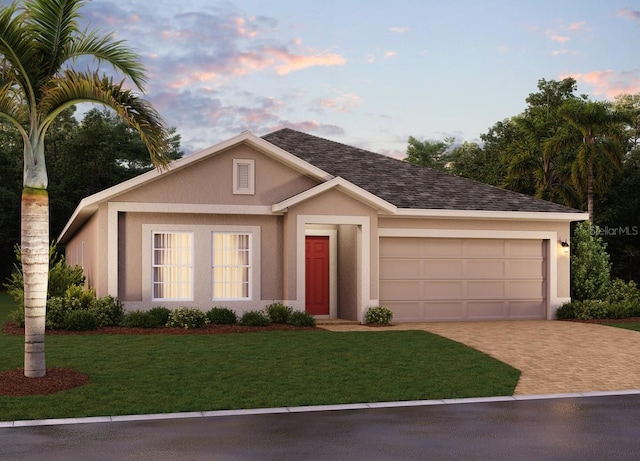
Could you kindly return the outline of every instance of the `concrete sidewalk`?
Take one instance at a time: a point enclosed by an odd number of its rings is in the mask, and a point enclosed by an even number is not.
[[[640,333],[623,329],[587,323],[556,321],[497,321],[485,322],[403,323],[383,328],[374,328],[356,324],[323,324],[318,326],[331,331],[365,331],[376,332],[394,330],[422,330],[437,334],[477,349],[520,370],[521,376],[513,395],[547,394],[640,389]]]

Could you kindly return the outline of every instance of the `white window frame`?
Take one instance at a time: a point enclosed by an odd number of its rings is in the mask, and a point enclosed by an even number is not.
[[[255,195],[255,159],[233,159],[233,194],[238,195]],[[246,187],[240,183],[239,178],[240,169],[247,167],[247,183]]]
[[[194,233],[190,231],[164,230],[154,230],[151,234],[151,243],[150,248],[151,252],[150,269],[150,279],[151,301],[192,301],[194,296],[194,289],[195,273],[194,269],[195,251],[195,242]],[[154,237],[159,234],[185,234],[190,236],[190,247],[189,252],[190,262],[189,266],[190,272],[190,278],[189,297],[155,297],[155,290],[154,269],[161,266],[155,264],[155,259],[154,257],[155,251],[154,243],[155,239]]]
[[[252,299],[253,285],[253,263],[253,236],[251,232],[221,231],[212,230],[211,235],[211,285],[212,301],[246,301]],[[248,264],[246,265],[222,266],[215,266],[215,254],[216,250],[215,245],[215,235],[231,235],[248,236],[248,248],[246,249]],[[242,284],[247,284],[247,291],[248,295],[245,297],[216,297],[215,292],[216,283],[224,283],[215,281],[215,269],[221,267],[245,268],[247,269],[247,280],[242,282]]]

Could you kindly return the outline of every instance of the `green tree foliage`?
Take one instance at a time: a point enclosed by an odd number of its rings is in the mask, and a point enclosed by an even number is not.
[[[432,140],[427,140],[421,141],[411,136],[408,138],[408,145],[406,154],[407,156],[405,160],[410,163],[440,170],[445,170],[449,159],[449,152],[454,141],[454,138],[446,138],[442,141]]]
[[[603,300],[607,297],[610,284],[610,274],[611,266],[606,247],[600,235],[600,229],[586,221],[577,225],[571,243],[571,295],[573,299],[581,301],[586,300]]]

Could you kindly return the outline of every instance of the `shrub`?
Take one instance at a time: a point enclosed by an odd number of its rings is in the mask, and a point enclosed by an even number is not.
[[[90,310],[95,313],[96,317],[98,320],[99,326],[114,326],[120,324],[124,315],[124,309],[122,303],[117,299],[111,296],[107,296],[96,300],[93,306]]]
[[[576,310],[580,309],[582,302],[580,301],[572,301],[564,304],[559,307],[556,312],[556,318],[561,320],[574,319],[576,318]]]
[[[55,296],[47,300],[46,310],[47,308],[45,326],[48,329],[64,329],[66,324],[66,314],[70,311],[64,298],[59,296]]]
[[[267,316],[265,312],[261,311],[254,310],[250,310],[243,313],[240,319],[239,323],[244,326],[268,326],[270,323],[269,317]]]
[[[84,310],[73,310],[65,313],[64,322],[64,329],[69,330],[75,330],[80,331],[96,329],[99,325],[98,317],[94,311]]]
[[[577,225],[571,244],[571,289],[572,297],[577,300],[601,300],[606,298],[610,283],[610,270],[611,266],[606,249],[606,245],[598,234],[598,227],[593,227],[586,221]]]
[[[170,313],[167,323],[167,327],[175,327],[187,329],[201,328],[207,325],[207,319],[205,313],[198,309],[194,308],[180,307]]]
[[[580,305],[580,307],[575,309],[576,318],[583,320],[599,319],[603,319],[608,317],[608,304],[606,301],[598,300],[584,300]]]
[[[301,311],[292,311],[288,319],[287,323],[294,326],[313,327],[316,325],[316,320],[310,315],[305,312]]]
[[[609,302],[614,303],[622,301],[630,301],[636,303],[640,303],[640,290],[635,282],[632,280],[627,283],[623,280],[619,279],[614,279],[611,283],[608,290],[608,294],[607,298]]]
[[[389,325],[393,317],[393,312],[388,308],[384,306],[375,306],[367,309],[365,313],[365,324],[374,324]]]
[[[205,314],[210,324],[216,324],[220,325],[229,324],[236,324],[238,320],[236,313],[232,310],[228,308],[224,307],[214,307]]]
[[[81,286],[77,285],[70,285],[65,291],[63,297],[69,310],[87,310],[94,309],[97,302],[94,289],[86,290]]]
[[[81,266],[68,266],[64,256],[58,252],[55,243],[52,243],[49,248],[48,297],[63,296],[66,290],[72,285],[82,286],[85,280]],[[24,283],[22,270],[21,249],[19,245],[15,245],[14,250],[16,261],[11,275],[8,282],[3,285],[7,288],[7,292],[12,296],[18,305],[23,306],[24,303],[23,294]]]
[[[287,306],[280,302],[275,302],[266,306],[266,312],[269,318],[272,323],[280,324],[284,324],[288,323],[289,318],[294,310],[291,307]]]
[[[150,309],[147,313],[152,328],[162,327],[166,326],[169,320],[171,314],[171,310],[165,307],[157,306]]]
[[[20,328],[25,326],[24,309],[24,308],[25,307],[21,306],[19,308],[14,311],[10,313],[8,319],[13,322],[17,324]]]

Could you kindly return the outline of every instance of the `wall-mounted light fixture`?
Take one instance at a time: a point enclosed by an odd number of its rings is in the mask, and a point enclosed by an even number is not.
[[[570,244],[565,240],[564,240],[559,243],[561,244],[563,253],[569,253],[570,248]]]

